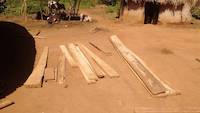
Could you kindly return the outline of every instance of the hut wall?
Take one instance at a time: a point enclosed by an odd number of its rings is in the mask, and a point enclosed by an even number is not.
[[[173,10],[175,11],[165,8],[167,9],[163,11],[165,12],[160,13],[159,18],[160,21],[166,23],[173,23],[186,22],[190,22],[192,18],[190,11],[190,6],[188,4],[184,4],[182,8],[181,9]]]
[[[167,5],[168,6],[161,5],[161,11],[159,15],[159,21],[162,23],[173,23],[186,22],[190,22],[192,17],[190,11],[191,8],[190,7],[188,4],[185,4],[181,6],[177,6],[176,9],[174,5],[174,7],[170,5],[171,6]],[[126,20],[132,20],[134,22],[143,22],[144,20],[144,6],[143,8],[140,4],[139,7],[134,6],[137,4],[131,4],[130,6],[129,4],[124,13],[123,19]]]
[[[124,13],[123,20],[128,21],[134,23],[143,23],[144,19],[144,8],[140,8],[136,10],[125,10]]]

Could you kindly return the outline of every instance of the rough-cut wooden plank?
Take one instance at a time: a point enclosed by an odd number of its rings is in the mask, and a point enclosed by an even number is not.
[[[71,55],[70,54],[66,47],[64,45],[60,45],[60,48],[65,56],[69,63],[72,67],[77,67],[77,65],[75,61]]]
[[[3,99],[5,100],[1,100],[0,103],[0,109],[2,109],[13,104],[14,104],[14,102],[9,100]]]
[[[55,80],[55,69],[53,68],[46,68],[45,71],[44,77],[44,81],[53,80]]]
[[[115,36],[111,36],[111,42],[112,42],[114,46],[119,52],[127,62],[136,74],[138,78],[140,78],[143,83],[151,93],[151,94],[156,95],[163,93],[166,93],[167,89],[165,87],[155,75],[145,64],[137,55],[130,50],[120,41],[118,37],[114,35]]]
[[[119,74],[111,67],[104,61],[99,57],[96,55],[86,47],[84,45],[80,44],[80,45],[93,59],[108,75],[112,78],[115,77],[119,77]]]
[[[83,62],[84,60],[84,64],[85,63],[90,67],[87,69],[86,67],[87,70],[86,71],[88,70],[89,69],[91,70],[92,74],[90,75],[92,80],[98,80],[98,78],[92,69],[91,65],[87,59],[78,46],[76,46],[76,49],[80,56],[82,60]],[[90,71],[89,70],[89,72],[90,72]]]
[[[86,80],[88,84],[95,83],[98,78],[97,77],[93,71],[92,70],[89,64],[89,62],[82,53],[79,48],[72,43],[71,42],[68,46],[69,49],[73,55],[76,59],[78,63],[78,65],[80,69],[83,74],[83,75]]]
[[[106,74],[99,66],[98,64],[97,66],[97,64],[87,52],[81,47],[80,48],[81,50],[87,58],[90,63],[92,67],[92,68],[98,77],[99,78],[104,78]]]
[[[24,84],[26,87],[30,87],[35,88],[42,87],[42,80],[44,75],[44,71],[47,63],[48,51],[48,47],[44,47],[44,49],[40,58],[37,65],[34,69],[30,76],[29,77]]]
[[[58,72],[58,82],[59,84],[63,84],[65,79],[65,77],[66,75],[65,76],[66,72],[65,74],[66,69],[65,71],[66,67],[66,65],[65,56],[63,55],[61,55],[59,59]]]

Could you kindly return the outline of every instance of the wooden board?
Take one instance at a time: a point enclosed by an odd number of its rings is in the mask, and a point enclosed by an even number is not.
[[[153,73],[137,55],[130,50],[120,41],[118,37],[114,35],[115,36],[111,36],[111,42],[112,42],[114,46],[119,52],[127,62],[130,66],[134,72],[135,74],[136,72],[137,77],[140,78],[143,83],[150,92],[151,94],[156,95],[163,93],[165,93],[167,90],[164,85],[160,82],[159,77],[158,79],[154,73],[153,75]]]
[[[2,109],[13,104],[14,104],[14,102],[9,100],[3,99],[5,100],[1,100],[0,103],[0,109]]]
[[[98,64],[97,66],[97,64],[87,52],[81,47],[80,48],[81,50],[87,58],[90,63],[92,67],[92,68],[98,77],[99,78],[104,78],[106,74],[101,68],[101,66],[100,68]]]
[[[44,75],[44,71],[47,63],[48,51],[48,47],[44,47],[44,49],[40,58],[37,65],[34,69],[30,76],[29,77],[24,84],[26,87],[30,87],[35,88],[42,87],[42,80]]]
[[[68,46],[69,49],[73,55],[76,59],[78,63],[78,65],[82,73],[88,84],[95,83],[98,78],[97,77],[93,71],[92,70],[90,64],[89,66],[89,62],[82,53],[79,48],[72,43],[71,42]]]
[[[53,68],[46,68],[45,71],[44,77],[44,81],[53,80],[55,80],[55,69]]]
[[[81,44],[79,44],[80,46],[81,47],[87,52],[98,65],[112,78],[115,77],[119,77],[119,74],[111,67],[104,61],[99,57],[96,55],[85,46]]]
[[[67,49],[64,45],[60,45],[60,48],[63,53],[71,66],[73,67],[77,67],[77,65],[75,61]]]
[[[65,71],[66,67],[66,65],[65,56],[64,55],[61,55],[59,59],[58,72],[58,82],[59,84],[63,84],[65,79],[66,73],[65,74],[66,69]]]

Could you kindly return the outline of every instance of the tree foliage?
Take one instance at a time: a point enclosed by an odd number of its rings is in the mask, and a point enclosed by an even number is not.
[[[8,15],[21,15],[21,11],[23,6],[23,1],[25,0],[7,0],[6,5],[7,9],[6,7],[5,14]],[[47,6],[48,0],[27,0],[27,13],[30,14],[34,13],[38,11],[45,10],[47,9]],[[97,4],[98,0],[81,0],[81,2],[80,7],[83,8],[87,8],[95,6]],[[72,5],[74,0],[59,0],[59,2],[64,4],[66,8],[70,8],[71,4],[70,6],[71,3]]]

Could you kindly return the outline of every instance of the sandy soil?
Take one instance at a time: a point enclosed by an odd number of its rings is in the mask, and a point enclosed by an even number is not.
[[[53,81],[45,83],[42,88],[32,89],[21,87],[11,94],[6,97],[9,99],[15,101],[15,104],[0,111],[0,113],[136,113],[142,113],[145,111],[152,113],[164,112],[169,113],[175,112],[180,113],[185,112],[189,113],[196,112],[200,112],[200,63],[194,59],[200,58],[200,30],[193,27],[195,25],[148,25],[127,23],[110,19],[104,12],[102,8],[91,9],[82,11],[92,16],[96,20],[91,23],[69,22],[63,22],[58,25],[49,26],[44,22],[34,22],[26,25],[31,34],[35,34],[38,30],[42,30],[40,36],[48,37],[45,39],[35,39],[37,48],[36,65],[43,46],[50,46],[50,53],[48,61],[48,67],[56,67],[58,63],[58,59],[61,52],[58,46],[62,44],[66,45],[71,42],[78,42],[86,44],[94,52],[109,64],[120,74],[120,78],[115,78],[111,79],[107,76],[96,83],[88,86],[79,69],[69,67],[67,62],[66,81],[64,85],[60,85]],[[182,95],[174,96],[170,96],[166,98],[152,98],[133,73],[132,73],[127,65],[114,49],[109,41],[109,37],[114,34],[118,35],[123,42],[134,52],[141,57],[157,76],[172,87],[180,91]],[[110,57],[91,47],[88,43],[90,41],[95,41],[101,44],[102,48],[113,53]],[[67,83],[68,87],[64,87]]]

